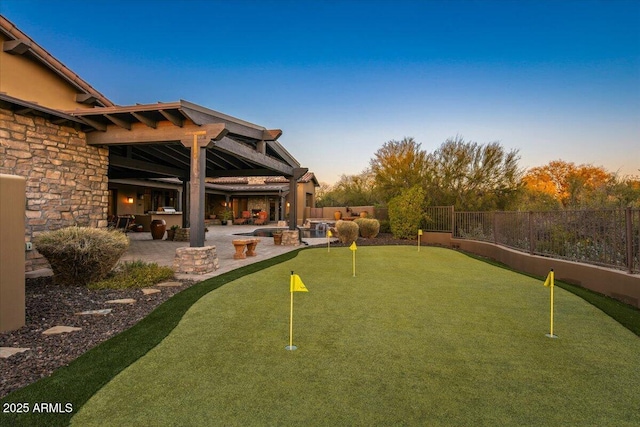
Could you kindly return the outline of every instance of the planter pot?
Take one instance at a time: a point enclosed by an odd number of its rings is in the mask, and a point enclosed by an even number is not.
[[[281,245],[282,243],[282,234],[275,234],[273,235],[274,241],[274,245]]]
[[[173,241],[175,236],[175,229],[168,229],[167,232],[167,240],[169,241]]]
[[[166,222],[163,220],[153,220],[150,225],[151,235],[152,233],[152,238],[155,240],[161,240],[164,236],[166,229]]]
[[[334,219],[336,220],[340,220],[342,216],[342,215],[341,211],[335,211],[334,214]]]
[[[368,214],[366,211],[364,211],[360,213],[360,218],[366,218]]]

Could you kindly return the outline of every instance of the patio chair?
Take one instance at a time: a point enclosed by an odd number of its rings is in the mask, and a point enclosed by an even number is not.
[[[251,212],[249,211],[243,211],[241,215],[243,215],[240,217],[235,219],[233,223],[235,225],[240,225],[247,224],[248,222],[251,218]]]
[[[267,222],[267,213],[263,211],[262,211],[258,213],[258,218],[255,220],[254,224],[257,225],[265,225]]]

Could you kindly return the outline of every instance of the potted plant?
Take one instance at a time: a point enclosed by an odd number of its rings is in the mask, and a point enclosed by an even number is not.
[[[278,230],[273,232],[274,244],[275,245],[281,245],[282,243],[282,237],[283,235],[282,230]]]
[[[169,241],[173,241],[175,237],[176,230],[180,228],[180,226],[176,225],[172,225],[167,231],[167,240]]]
[[[233,218],[233,213],[231,210],[227,209],[223,210],[220,217],[221,219],[221,224],[223,225],[227,225],[227,222],[231,219]]]

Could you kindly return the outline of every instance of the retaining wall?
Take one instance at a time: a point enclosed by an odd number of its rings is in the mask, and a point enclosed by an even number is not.
[[[542,277],[546,276],[549,270],[553,268],[556,279],[569,283],[575,284],[616,299],[636,307],[640,308],[640,275],[634,275],[618,270],[558,259],[532,255],[494,244],[485,242],[452,238],[450,233],[424,233],[421,242],[425,244],[432,244],[459,249],[498,261],[516,270]]]

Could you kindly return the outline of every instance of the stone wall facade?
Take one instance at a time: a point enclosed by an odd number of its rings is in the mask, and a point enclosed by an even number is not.
[[[88,146],[85,134],[73,128],[57,125],[41,117],[34,117],[17,114],[9,110],[0,109],[0,173],[26,177],[25,242],[29,242],[41,232],[75,225],[97,227],[106,227],[109,197],[108,188],[108,148]],[[48,267],[48,262],[34,250],[26,252],[26,271]]]
[[[269,212],[269,204],[267,199],[263,196],[259,197],[249,197],[248,200],[247,207],[249,211],[256,210],[264,211],[265,212]]]

